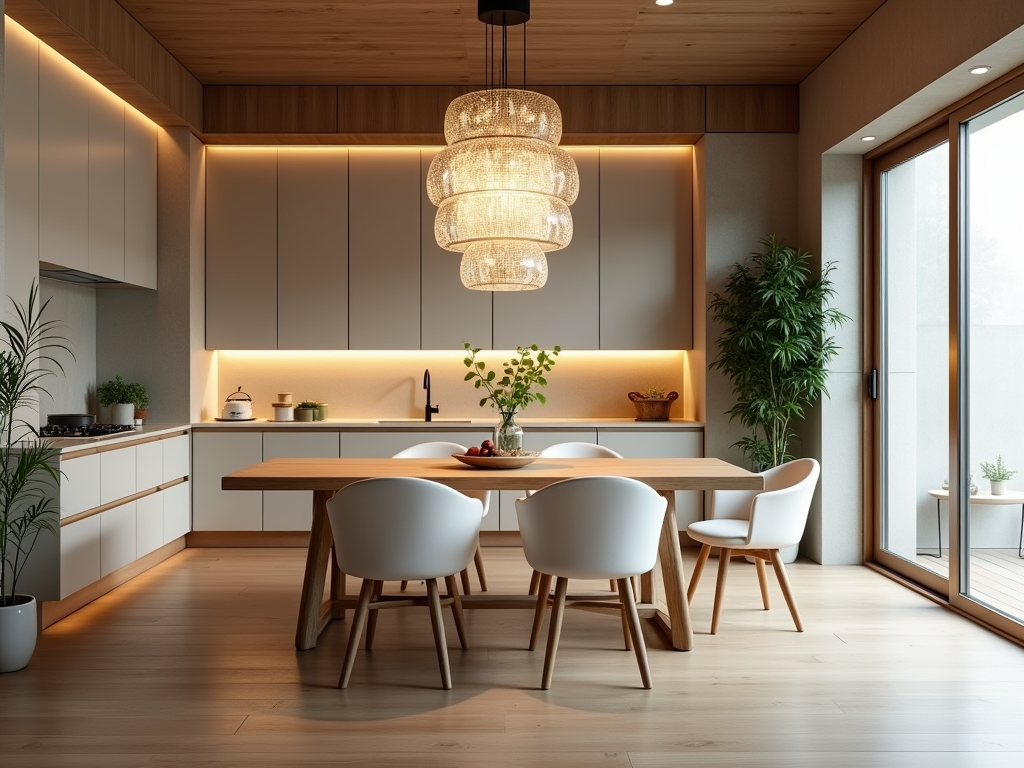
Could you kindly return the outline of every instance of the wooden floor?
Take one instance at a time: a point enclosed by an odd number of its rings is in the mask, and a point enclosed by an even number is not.
[[[679,766],[950,767],[1020,768],[1024,761],[1024,650],[863,567],[824,567],[800,562],[789,568],[808,631],[796,634],[776,585],[772,611],[761,611],[754,567],[734,560],[720,635],[708,635],[715,564],[710,562],[694,604],[697,635],[692,653],[669,651],[654,626],[645,626],[655,689],[642,691],[634,657],[622,649],[618,619],[577,610],[567,614],[552,690],[538,691],[543,654],[526,652],[529,617],[526,611],[470,611],[470,651],[460,651],[448,616],[454,691],[441,691],[426,610],[414,609],[382,613],[372,653],[360,652],[349,690],[335,689],[347,624],[333,622],[314,651],[294,652],[293,637],[304,552],[297,549],[189,549],[45,631],[29,668],[0,677],[0,762],[4,768],[74,766],[113,768],[177,766],[360,766],[666,768]],[[529,577],[520,549],[485,549],[491,591],[521,588]]]
[[[1024,620],[1024,559],[1018,557],[1016,549],[977,549],[972,549],[970,561],[970,595],[981,602],[1019,620]],[[941,559],[918,554],[916,560],[919,565],[948,579],[950,563],[948,550],[944,550]]]

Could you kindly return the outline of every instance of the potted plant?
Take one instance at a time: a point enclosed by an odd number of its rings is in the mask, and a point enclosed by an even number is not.
[[[1002,456],[998,455],[995,463],[981,462],[982,477],[990,481],[991,489],[991,495],[1004,495],[1006,482],[1012,478],[1017,472],[1010,469],[1004,464]]]
[[[148,392],[143,384],[125,382],[119,374],[114,380],[103,383],[97,389],[97,396],[101,405],[112,409],[111,414],[112,422],[118,424],[134,424],[136,419],[135,410],[147,411],[149,404]]]
[[[128,385],[130,401],[134,407],[133,415],[136,425],[141,424],[144,419],[148,416],[149,402],[149,397],[147,388],[142,383],[131,383]]]
[[[317,420],[320,404],[316,401],[308,400],[304,400],[297,405],[295,409],[295,420],[300,421],[309,422]]]
[[[488,404],[499,411],[500,417],[493,440],[495,453],[500,456],[517,456],[523,452],[523,436],[521,427],[515,423],[515,415],[533,401],[546,404],[546,398],[539,392],[532,391],[534,387],[542,387],[548,385],[544,374],[551,371],[561,347],[555,345],[550,352],[541,349],[535,344],[528,347],[517,347],[515,356],[501,365],[501,377],[493,370],[488,370],[485,363],[476,359],[480,349],[471,347],[470,342],[464,342],[464,347],[468,354],[464,359],[465,366],[471,370],[464,377],[464,381],[473,381],[475,387],[484,389],[487,394],[478,404],[482,407]]]
[[[64,371],[55,354],[70,351],[65,338],[58,333],[59,323],[43,318],[49,301],[39,303],[38,286],[33,282],[26,306],[14,301],[17,321],[1,322],[6,342],[0,350],[0,557],[0,672],[15,671],[26,666],[34,650],[37,631],[37,605],[34,597],[18,593],[18,581],[41,533],[57,534],[58,512],[52,490],[60,481],[56,462],[59,451],[51,442],[41,439],[37,429],[20,417],[25,409],[36,409],[39,393],[47,393],[42,381],[56,370]]]
[[[669,419],[671,404],[679,397],[676,391],[666,392],[665,388],[660,386],[650,386],[641,392],[634,391],[628,393],[628,397],[634,404],[637,413],[636,421],[663,421]]]

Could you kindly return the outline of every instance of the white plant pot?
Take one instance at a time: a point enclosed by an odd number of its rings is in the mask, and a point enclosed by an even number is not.
[[[993,496],[1004,495],[1006,488],[1006,481],[990,481],[991,489],[991,493]]]
[[[25,667],[33,654],[37,637],[37,602],[33,596],[17,595],[15,599],[24,601],[11,605],[0,605],[0,673],[16,671]]]
[[[134,404],[129,403],[127,404],[116,404],[111,407],[111,413],[112,423],[122,425],[135,425],[135,420],[134,416],[135,408]]]

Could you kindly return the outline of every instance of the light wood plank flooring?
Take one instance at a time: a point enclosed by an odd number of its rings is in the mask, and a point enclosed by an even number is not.
[[[583,611],[567,613],[552,690],[539,691],[543,655],[525,651],[531,621],[527,611],[472,610],[468,615],[471,650],[460,651],[448,616],[454,690],[441,691],[428,615],[422,608],[382,613],[373,652],[360,652],[349,689],[335,689],[348,624],[333,622],[314,651],[294,652],[293,637],[304,552],[298,549],[189,549],[45,631],[29,668],[0,677],[0,762],[4,768],[70,766],[117,768],[176,766],[466,766],[664,768],[680,766],[951,767],[1020,768],[1024,761],[1024,650],[863,567],[825,567],[800,562],[789,568],[807,630],[796,634],[776,584],[772,583],[773,610],[762,611],[754,566],[733,561],[719,636],[708,633],[716,562],[710,562],[693,607],[697,633],[692,653],[670,651],[653,625],[645,626],[655,689],[642,691],[633,655],[623,650],[619,619]],[[519,548],[487,548],[484,552],[493,591],[523,589],[530,575]],[[687,573],[692,569],[694,551],[686,551]]]

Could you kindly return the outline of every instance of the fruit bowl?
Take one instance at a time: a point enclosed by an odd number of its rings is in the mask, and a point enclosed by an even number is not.
[[[513,469],[523,467],[535,461],[539,456],[539,452],[530,452],[515,456],[486,456],[459,454],[452,454],[453,458],[471,467],[490,469]]]

